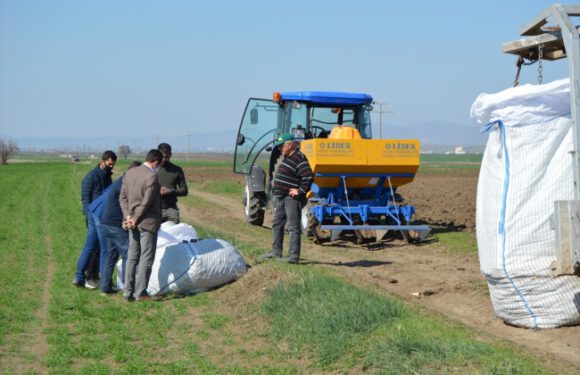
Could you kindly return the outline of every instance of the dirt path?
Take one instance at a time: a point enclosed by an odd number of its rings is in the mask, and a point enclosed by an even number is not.
[[[573,366],[580,366],[580,326],[538,331],[517,328],[506,325],[500,320],[495,319],[485,281],[479,270],[478,258],[472,255],[450,253],[440,244],[436,242],[419,245],[410,245],[403,241],[394,239],[379,246],[364,247],[347,241],[337,241],[321,246],[308,241],[303,244],[303,263],[309,266],[324,267],[332,270],[338,275],[356,284],[375,287],[396,294],[409,301],[441,314],[475,329],[522,345],[539,356],[560,362],[564,361]],[[183,207],[184,219],[193,225],[197,224],[227,232],[228,222],[244,220],[240,200],[193,190],[189,193],[221,207],[231,215],[212,216],[193,206]],[[258,239],[254,233],[236,233],[237,238],[259,242],[267,251],[270,241],[270,230],[265,226]],[[266,225],[269,226],[269,215],[266,215]],[[454,225],[465,225],[453,220]]]

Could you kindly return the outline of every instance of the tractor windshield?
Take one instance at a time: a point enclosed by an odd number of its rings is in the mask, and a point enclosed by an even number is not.
[[[318,106],[299,102],[287,102],[285,106],[286,118],[284,122],[284,129],[305,129],[305,138],[323,138],[327,137],[331,130],[338,124],[345,126],[350,126],[357,129],[363,138],[372,138],[370,116],[365,106],[339,107]]]

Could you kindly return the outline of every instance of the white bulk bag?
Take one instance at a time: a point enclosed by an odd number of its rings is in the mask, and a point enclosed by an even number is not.
[[[554,200],[574,200],[572,161],[570,153],[573,147],[570,107],[569,78],[542,85],[526,85],[508,89],[495,94],[480,94],[471,108],[471,117],[481,124],[487,124],[489,136],[482,162],[478,183],[476,221],[477,238],[481,271],[487,278],[492,302],[497,316],[512,325],[534,328],[547,328],[580,323],[580,278],[573,276],[554,277],[550,271],[556,255],[555,232],[553,226]]]
[[[158,232],[157,247],[158,249],[174,243],[184,241],[188,242],[192,240],[197,240],[198,238],[196,230],[189,224],[183,223],[176,224],[170,221],[162,223],[162,224]]]
[[[197,235],[194,228],[186,224],[163,223],[158,235],[158,242],[147,291],[152,296],[159,296],[171,292],[184,295],[208,290],[225,284],[238,278],[247,271],[245,262],[241,254],[229,242],[219,239],[208,239],[197,241]],[[122,280],[118,277],[117,282],[119,288],[125,288]],[[117,266],[119,275],[120,261]]]

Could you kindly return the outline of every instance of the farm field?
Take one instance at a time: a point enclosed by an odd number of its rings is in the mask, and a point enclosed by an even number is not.
[[[379,244],[357,245],[352,241],[336,241],[330,244],[318,245],[303,241],[303,255],[306,263],[310,262],[327,266],[346,279],[385,289],[411,302],[428,308],[469,326],[511,341],[523,346],[539,355],[549,355],[580,366],[580,326],[535,332],[508,326],[499,319],[495,319],[484,277],[480,274],[475,235],[475,206],[480,157],[475,155],[423,155],[421,169],[413,183],[403,186],[398,190],[406,200],[417,207],[416,220],[433,226],[433,235],[422,245],[411,245],[401,240],[384,241]],[[241,187],[236,191],[235,186],[243,186],[243,176],[231,176],[228,169],[224,167],[222,177],[216,177],[220,173],[214,168],[210,174],[201,173],[196,180],[193,196],[203,197],[204,202],[212,201],[222,207],[225,212],[238,215],[240,221],[244,219],[240,203]],[[197,209],[192,204],[189,208],[194,221]],[[215,187],[214,180],[230,182]],[[224,195],[228,191],[232,192],[228,201]],[[223,222],[226,217],[220,217],[216,222]],[[209,225],[211,220],[204,219],[204,224]],[[267,211],[265,226],[269,224]]]
[[[84,224],[80,204],[80,180],[92,164],[19,163],[0,168],[0,255],[0,280],[3,286],[0,296],[0,373],[184,373],[261,373],[374,373],[407,374],[416,373],[575,374],[580,363],[580,326],[535,332],[510,327],[494,319],[485,281],[479,272],[474,235],[475,195],[478,171],[476,162],[428,161],[415,182],[399,190],[419,210],[417,219],[433,226],[434,235],[422,245],[410,245],[395,237],[380,243],[358,245],[346,238],[319,246],[303,238],[303,265],[295,266],[259,260],[259,254],[270,250],[269,216],[263,228],[244,224],[241,197],[243,178],[232,173],[228,157],[201,156],[184,167],[190,186],[190,196],[180,201],[183,220],[195,226],[201,238],[223,237],[240,249],[251,269],[240,280],[213,291],[183,298],[170,298],[160,302],[125,304],[121,296],[105,297],[91,291],[75,289],[71,284],[77,257],[84,239]],[[124,170],[123,162],[116,169],[116,177]]]

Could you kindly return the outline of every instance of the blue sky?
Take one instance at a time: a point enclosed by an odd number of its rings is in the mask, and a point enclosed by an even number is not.
[[[549,1],[527,0],[445,1],[316,1],[312,0],[280,1],[75,0],[0,0],[0,136],[81,137],[114,136],[179,136],[189,131],[195,133],[237,129],[247,97],[270,98],[273,91],[322,90],[363,92],[386,104],[383,122],[399,125],[447,121],[468,126],[478,126],[469,119],[469,108],[479,93],[499,91],[512,85],[515,72],[515,57],[501,53],[501,43],[519,39],[520,27],[553,3]],[[566,61],[544,63],[544,82],[568,76]],[[537,83],[537,67],[532,65],[522,72],[522,83]]]

